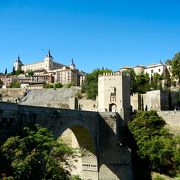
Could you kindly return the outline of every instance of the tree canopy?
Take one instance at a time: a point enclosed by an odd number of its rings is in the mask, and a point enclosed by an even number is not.
[[[10,85],[10,88],[20,88],[21,85],[19,81],[15,80],[17,81],[13,81]]]
[[[70,179],[69,173],[62,167],[62,162],[66,162],[67,156],[72,156],[73,150],[61,142],[57,142],[50,131],[37,125],[30,128],[24,128],[23,132],[19,135],[11,137],[6,140],[2,146],[0,150],[0,158],[1,164],[4,164],[4,166],[0,166],[0,175],[4,177],[12,177],[15,179],[31,179],[35,180],[42,179]]]
[[[177,52],[171,62],[172,70],[172,74],[173,76],[178,78],[179,84],[180,82],[180,52],[178,52],[178,54]]]
[[[138,147],[137,152],[140,158],[148,160],[150,163],[150,169],[154,171],[173,176],[174,175],[175,175],[178,170],[178,166],[180,165],[180,159],[177,158],[178,154],[180,150],[178,143],[168,131],[167,129],[164,129],[165,124],[166,124],[164,120],[158,116],[156,112],[154,111],[139,111],[134,115],[133,120],[129,122],[128,126],[135,139],[137,146]]]
[[[109,69],[105,69],[101,68],[103,69],[95,69],[93,72],[86,75],[85,80],[83,83],[82,87],[82,91],[85,92],[86,92],[87,98],[90,99],[96,99],[96,97],[98,93],[98,75],[101,74],[111,72],[113,71]]]

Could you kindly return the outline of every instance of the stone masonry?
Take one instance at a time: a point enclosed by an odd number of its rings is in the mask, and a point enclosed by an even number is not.
[[[78,143],[78,147],[80,148],[83,153],[78,160],[79,164],[77,167],[77,171],[80,175],[82,179],[87,180],[129,180],[133,179],[132,169],[131,164],[131,151],[126,147],[121,145],[120,139],[124,139],[121,136],[121,131],[124,124],[123,119],[119,116],[117,112],[104,112],[102,113],[86,111],[64,109],[43,107],[20,105],[14,103],[0,102],[0,123],[1,141],[5,140],[8,136],[12,135],[17,132],[24,127],[34,123],[40,124],[42,126],[47,128],[52,131],[55,137],[58,138],[68,129],[72,131],[74,139]]]

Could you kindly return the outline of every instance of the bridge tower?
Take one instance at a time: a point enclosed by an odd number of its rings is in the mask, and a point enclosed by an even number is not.
[[[98,108],[99,112],[118,112],[123,120],[129,120],[131,108],[130,103],[130,77],[127,75],[125,75],[120,72],[115,72],[117,73],[104,73],[103,75],[99,75],[98,80]]]

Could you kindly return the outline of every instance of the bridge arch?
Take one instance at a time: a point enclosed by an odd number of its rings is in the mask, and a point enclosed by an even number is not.
[[[80,152],[76,158],[70,160],[71,162],[71,171],[73,175],[77,175],[78,174],[83,179],[90,179],[94,180],[98,179],[98,167],[97,154],[96,141],[96,137],[92,130],[87,124],[83,123],[80,121],[74,121],[71,123],[69,123],[61,127],[56,131],[55,135],[58,139],[62,139],[65,143],[69,145],[70,147],[77,148],[81,151]]]

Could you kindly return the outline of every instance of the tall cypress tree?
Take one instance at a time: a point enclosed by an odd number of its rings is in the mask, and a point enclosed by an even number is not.
[[[7,67],[5,70],[5,74],[7,74]]]

